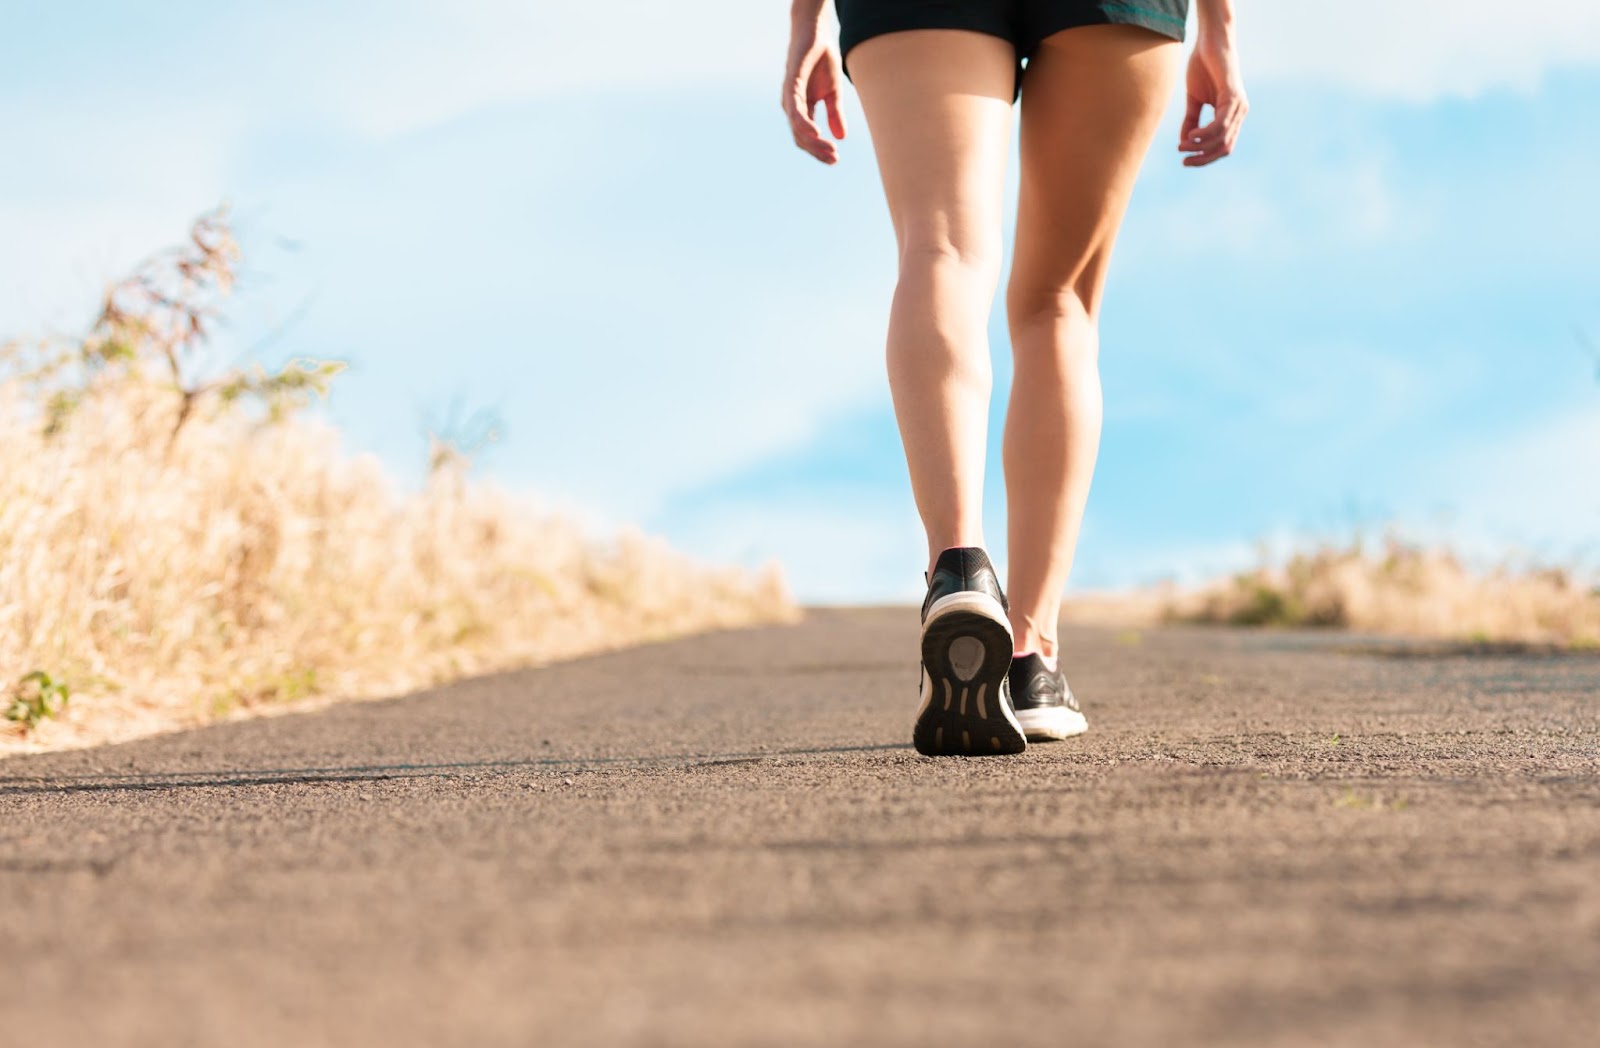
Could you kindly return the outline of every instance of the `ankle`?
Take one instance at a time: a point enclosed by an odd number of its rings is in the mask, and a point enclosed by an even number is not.
[[[1032,654],[1039,654],[1051,669],[1056,669],[1058,661],[1058,640],[1054,637],[1048,637],[1030,628],[1026,622],[1019,627],[1014,623],[1014,658]]]
[[[1053,672],[1059,670],[1059,663],[1057,653],[1053,651],[1047,654],[1040,651],[1035,647],[1025,649],[1019,648],[1014,651],[1013,659],[1021,658],[1031,654],[1038,654],[1048,669]]]
[[[972,548],[986,549],[983,540],[980,536],[969,541],[954,542],[949,544],[931,543],[929,547],[928,563],[925,572],[925,579],[931,580],[933,570],[940,556],[945,552],[951,549]]]

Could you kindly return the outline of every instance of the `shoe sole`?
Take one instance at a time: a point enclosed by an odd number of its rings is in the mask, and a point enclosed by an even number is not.
[[[1046,708],[1016,711],[1016,717],[1028,741],[1056,741],[1083,734],[1088,728],[1086,719],[1082,713],[1063,707]]]
[[[933,605],[922,631],[923,672],[921,702],[913,732],[916,751],[929,756],[963,755],[972,756],[1015,754],[1026,750],[1026,737],[1010,706],[1006,683],[1013,652],[1013,636],[1000,604],[983,593],[962,592],[947,596]]]

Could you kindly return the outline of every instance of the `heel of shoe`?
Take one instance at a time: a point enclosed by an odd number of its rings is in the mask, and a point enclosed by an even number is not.
[[[1012,711],[1006,689],[1012,651],[1012,637],[1008,623],[985,612],[956,607],[931,617],[924,629],[922,646],[924,671],[922,704],[912,737],[917,750],[926,755],[985,755],[1018,753],[1026,749],[1026,738]]]

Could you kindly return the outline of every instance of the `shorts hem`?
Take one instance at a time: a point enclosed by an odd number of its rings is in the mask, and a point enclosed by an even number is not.
[[[1170,12],[1146,7],[1136,3],[1125,3],[1114,0],[1104,0],[1098,5],[1113,23],[1139,25],[1181,42],[1186,37],[1187,18]]]
[[[842,70],[847,78],[853,82],[848,67],[848,54],[859,44],[875,37],[906,31],[929,29],[945,29],[962,30],[984,34],[1004,41],[1016,49],[1014,34],[1010,26],[1003,24],[984,24],[969,13],[933,10],[918,12],[913,16],[884,18],[854,26],[847,32],[841,27],[839,44]],[[1020,96],[1021,82],[1021,55],[1017,56],[1016,84],[1013,101]]]
[[[1028,42],[1028,49],[1024,56],[1030,58],[1045,38],[1066,30],[1095,25],[1130,25],[1140,27],[1179,42],[1184,41],[1186,36],[1186,21],[1178,16],[1132,4],[1105,2],[1093,6],[1093,10],[1077,15],[1047,22],[1035,29]]]

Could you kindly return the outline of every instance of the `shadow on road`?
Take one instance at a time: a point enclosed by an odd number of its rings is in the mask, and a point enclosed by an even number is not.
[[[681,764],[687,767],[714,767],[758,763],[776,757],[861,753],[910,749],[909,744],[894,744],[762,750],[758,752],[664,754],[647,756],[535,758],[425,763],[405,763],[297,768],[237,769],[216,771],[196,770],[163,773],[95,774],[50,777],[24,776],[0,776],[0,795],[59,794],[123,791],[152,791],[302,784],[306,785],[450,777],[477,771],[510,771],[546,768],[624,765]]]

